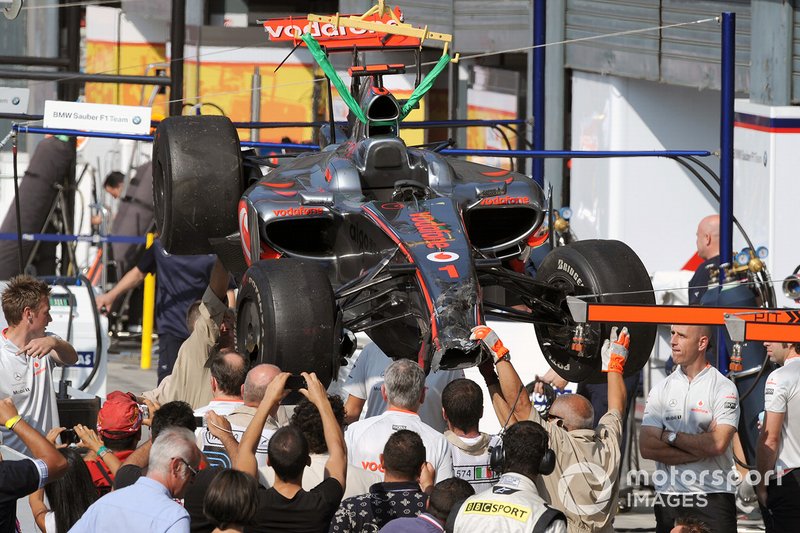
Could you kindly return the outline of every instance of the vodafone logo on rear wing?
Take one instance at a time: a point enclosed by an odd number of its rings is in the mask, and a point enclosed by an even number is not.
[[[290,41],[296,44],[299,40],[299,36],[303,33],[310,33],[323,46],[329,49],[350,48],[354,46],[369,47],[383,47],[388,48],[397,47],[420,46],[420,40],[415,37],[392,35],[384,42],[387,34],[370,30],[350,28],[341,26],[337,27],[330,23],[310,22],[303,17],[265,20],[263,24],[271,42]],[[365,18],[365,20],[391,25],[397,24],[390,14],[380,17],[376,14]],[[396,7],[394,12],[398,19],[402,20],[402,12]],[[342,19],[352,15],[340,15]]]

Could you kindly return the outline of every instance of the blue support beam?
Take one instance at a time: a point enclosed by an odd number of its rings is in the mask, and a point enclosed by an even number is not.
[[[735,13],[725,12],[722,17],[721,70],[721,109],[720,144],[720,204],[719,208],[720,220],[720,263],[731,263],[733,247],[732,241],[733,231],[733,146],[734,124],[734,106],[735,88],[734,84],[735,64],[735,38],[736,22]],[[722,280],[725,274],[721,272]]]
[[[533,147],[534,151],[541,151],[545,149],[545,50],[544,46],[546,37],[546,0],[533,0],[533,7],[534,11],[533,60],[532,82],[529,90],[533,91]],[[533,178],[540,186],[544,188],[544,160],[537,159],[532,162],[532,172]]]

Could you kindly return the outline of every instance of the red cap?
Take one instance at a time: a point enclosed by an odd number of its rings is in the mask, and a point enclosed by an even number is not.
[[[130,393],[124,393],[120,391],[114,391],[107,395],[106,401],[98,413],[97,426],[98,433],[105,438],[116,439],[124,439],[136,433],[141,429],[142,421],[142,415],[134,395]]]

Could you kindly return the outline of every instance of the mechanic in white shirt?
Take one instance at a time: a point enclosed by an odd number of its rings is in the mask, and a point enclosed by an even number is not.
[[[677,366],[673,373],[651,389],[645,409],[640,435],[640,449],[642,457],[657,461],[657,467],[652,479],[656,490],[655,513],[658,533],[667,533],[672,529],[676,518],[686,516],[703,521],[715,532],[736,533],[735,483],[737,478],[734,468],[731,441],[737,429],[740,414],[737,389],[734,384],[706,361],[706,352],[712,329],[707,326],[673,325],[671,331],[672,357]]]
[[[345,405],[345,422],[349,424],[359,419],[366,403],[365,418],[380,415],[386,410],[387,404],[381,393],[381,386],[384,380],[384,372],[392,361],[375,343],[369,343],[363,348],[342,388],[348,394]],[[428,374],[425,380],[426,391],[425,400],[418,413],[421,420],[441,433],[448,428],[441,411],[441,394],[446,385],[452,381],[464,377],[464,370],[440,370]]]
[[[417,413],[425,398],[425,374],[416,362],[404,358],[391,363],[385,373],[385,380],[380,390],[388,404],[388,408],[383,414],[356,422],[350,425],[345,433],[345,440],[347,447],[348,463],[379,474],[383,478],[383,472],[380,456],[387,441],[392,434],[401,429],[407,429],[419,433],[425,445],[427,462],[432,464],[436,472],[436,482],[453,477],[452,461],[447,442],[443,435],[422,421]]]
[[[492,470],[490,466],[490,448],[497,446],[501,439],[497,436],[479,432],[479,422],[483,415],[483,392],[479,385],[470,379],[462,378],[450,382],[445,388],[442,394],[442,413],[448,425],[448,430],[444,432],[452,456],[454,476],[469,482],[477,493],[490,488],[499,480],[499,473]]]
[[[76,351],[69,343],[54,335],[44,332],[51,320],[49,299],[50,289],[47,284],[30,276],[22,275],[11,279],[2,293],[2,308],[8,326],[2,333],[2,346],[0,350],[0,398],[10,397],[16,405],[20,414],[35,429],[44,435],[51,429],[60,425],[52,376],[53,365],[73,365],[78,359]],[[28,454],[28,449],[19,437],[9,430],[1,428],[2,436],[5,445],[21,453]]]
[[[800,412],[800,343],[767,343],[764,344],[772,361],[783,366],[770,373],[765,386],[765,414],[757,447],[757,468],[762,477],[756,488],[767,532],[790,531],[795,530],[800,522],[800,441],[800,421],[797,417]]]

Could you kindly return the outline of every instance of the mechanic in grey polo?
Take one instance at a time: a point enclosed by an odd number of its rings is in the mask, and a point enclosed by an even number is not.
[[[677,517],[692,517],[701,520],[715,532],[736,533],[735,482],[736,478],[731,445],[739,420],[738,394],[735,385],[705,360],[711,331],[708,326],[673,325],[671,332],[672,355],[677,367],[665,380],[653,386],[647,401],[640,434],[640,449],[642,457],[657,461],[657,469],[652,478],[656,491],[654,508],[657,524],[657,533],[668,533],[673,527]]]

